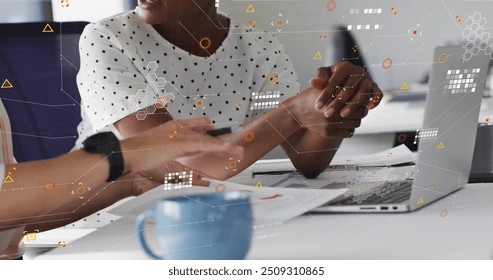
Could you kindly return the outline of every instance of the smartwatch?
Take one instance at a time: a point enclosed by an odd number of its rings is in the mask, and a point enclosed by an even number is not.
[[[123,155],[121,151],[120,144],[118,138],[111,132],[101,132],[93,135],[87,138],[83,143],[83,148],[86,152],[91,153],[97,153],[105,155],[108,160],[109,164],[109,175],[106,181],[110,182],[116,179],[122,175],[124,170],[124,164]]]

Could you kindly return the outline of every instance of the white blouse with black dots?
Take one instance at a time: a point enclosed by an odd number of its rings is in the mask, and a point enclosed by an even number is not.
[[[77,147],[89,136],[125,117],[134,114],[137,119],[144,119],[149,114],[154,113],[154,108],[166,104],[168,112],[176,119],[183,119],[206,116],[210,118],[216,127],[229,126],[236,128],[258,114],[265,111],[299,92],[299,84],[292,64],[283,47],[273,35],[259,30],[242,27],[231,22],[228,35],[216,52],[207,57],[196,56],[181,49],[168,42],[151,26],[142,22],[134,10],[88,25],[81,36],[80,45],[81,68],[77,76],[77,80],[82,101],[81,106],[82,121],[78,128],[79,136]],[[195,38],[205,49],[210,42],[208,38]],[[138,110],[150,107],[145,113],[135,114]]]

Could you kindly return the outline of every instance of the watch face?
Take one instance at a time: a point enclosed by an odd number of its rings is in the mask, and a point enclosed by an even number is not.
[[[105,132],[101,133],[98,133],[89,137],[83,142],[84,150],[90,153],[98,153],[103,154],[106,156],[110,166],[110,172],[108,177],[107,182],[113,181],[122,175],[124,167],[124,160],[122,155],[118,138],[111,132]]]

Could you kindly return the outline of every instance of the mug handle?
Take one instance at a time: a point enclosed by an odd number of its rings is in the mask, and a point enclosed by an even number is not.
[[[145,223],[148,218],[152,217],[155,213],[154,209],[151,209],[139,215],[136,222],[137,234],[140,244],[146,254],[153,259],[158,260],[162,260],[162,258],[154,254],[147,244],[145,240],[143,228]]]

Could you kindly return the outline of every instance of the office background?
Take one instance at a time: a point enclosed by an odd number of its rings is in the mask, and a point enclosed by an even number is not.
[[[294,63],[302,86],[307,86],[309,78],[313,76],[315,67],[333,64],[341,59],[336,49],[335,39],[340,31],[347,29],[348,25],[353,25],[352,34],[357,42],[356,46],[366,60],[372,75],[382,88],[386,90],[399,89],[403,82],[410,84],[422,81],[429,71],[432,54],[435,46],[447,44],[460,44],[464,21],[475,12],[479,12],[488,19],[493,16],[493,10],[489,7],[491,1],[454,0],[440,1],[417,0],[409,1],[402,0],[389,2],[381,0],[373,1],[336,1],[336,10],[328,11],[325,7],[327,0],[312,1],[294,0],[248,1],[222,0],[217,2],[221,11],[232,16],[236,22],[247,25],[254,19],[257,27],[274,33],[283,43]],[[71,0],[71,5],[83,5],[86,9],[78,9],[69,16],[64,16],[57,10],[60,0],[22,0],[18,1],[0,0],[0,23],[59,21],[89,21],[108,16],[120,11],[131,9],[136,6],[137,0],[107,0],[103,1],[93,0]],[[387,70],[380,67],[385,58],[392,58],[393,67]],[[272,24],[280,17],[288,22],[280,30]],[[485,32],[493,31],[493,20],[486,24]],[[381,9],[381,13],[365,13],[365,9]],[[356,30],[356,25],[371,25],[369,30],[364,29]],[[313,60],[314,55],[320,50],[323,60]],[[251,3],[255,11],[247,14],[246,10]],[[328,37],[324,40],[320,39],[321,33]],[[99,7],[99,9],[90,9],[86,7]],[[415,29],[418,34],[410,35]],[[395,13],[390,8],[395,8]],[[374,25],[379,25],[377,30]]]
[[[350,24],[354,29],[358,25],[370,25],[371,29],[351,32],[356,42],[357,51],[362,53],[372,75],[385,91],[398,90],[405,81],[411,89],[406,94],[415,94],[413,86],[424,78],[431,68],[432,49],[438,45],[460,43],[465,20],[476,11],[489,20],[493,15],[492,1],[445,0],[437,1],[416,0],[374,1],[336,1],[336,8],[330,12],[325,6],[328,1],[308,0],[280,1],[260,1],[220,0],[219,5],[220,10],[232,16],[236,22],[247,25],[254,20],[257,27],[274,33],[283,43],[294,63],[302,86],[306,86],[316,67],[333,64],[341,59],[337,44],[341,44],[339,36]],[[276,238],[260,240],[252,257],[261,258],[274,255],[278,258],[285,257],[294,252],[301,252],[298,258],[323,258],[327,256],[337,258],[377,258],[383,255],[398,258],[446,257],[451,258],[491,258],[491,226],[482,222],[475,225],[465,220],[473,216],[475,221],[486,221],[491,214],[489,199],[490,185],[482,184],[467,189],[465,195],[451,197],[431,206],[415,215],[391,216],[379,216],[375,215],[353,216],[334,215],[327,219],[320,215],[315,217],[307,216],[283,228],[281,236],[277,237],[277,229],[266,229],[265,236],[275,234]],[[80,30],[81,22],[111,15],[121,10],[134,8],[136,1],[110,0],[70,0],[71,4],[77,3],[107,5],[106,14],[95,15],[91,9],[80,9],[74,18],[59,18],[53,5],[59,5],[61,1],[20,0],[0,1],[0,20],[2,24],[32,22],[40,23],[31,31],[41,38],[41,29],[47,22],[60,21],[76,21],[71,24],[63,24],[66,34]],[[56,25],[52,40],[63,40],[64,50],[54,48],[46,55],[47,47],[29,53],[34,47],[15,50],[13,46],[9,51],[20,53],[12,59],[20,60],[24,56],[33,55],[36,59],[33,69],[19,69],[23,71],[36,71],[40,76],[44,75],[42,65],[45,57],[50,64],[44,67],[54,68],[53,79],[57,81],[50,88],[59,105],[73,102],[66,94],[60,94],[59,80],[60,71],[52,65],[58,63],[61,50],[67,60],[74,63],[78,58],[76,36],[63,35],[63,39],[58,39],[61,25]],[[39,134],[56,137],[45,141],[48,146],[57,148],[56,153],[70,149],[70,143],[62,147],[57,137],[75,135],[75,122],[68,122],[68,117],[75,118],[78,114],[78,107],[50,108],[29,105],[35,113],[32,117],[47,123],[39,128]],[[16,95],[21,83],[14,81],[15,91],[2,91],[0,97],[28,101],[43,101],[36,90],[49,91],[47,86],[26,90],[27,96]],[[19,116],[20,112],[10,110],[14,132],[21,133],[22,123],[27,123],[31,118]],[[24,145],[15,149],[29,153],[19,160],[27,159],[39,150],[36,146]],[[62,61],[63,72],[73,77],[77,71],[66,61]],[[34,80],[42,85],[40,77],[23,77],[22,86],[32,86]],[[4,29],[2,34],[13,36],[27,30],[22,26],[13,30]],[[311,228],[303,236],[307,242],[299,242],[300,228]],[[390,57],[394,64],[388,69],[383,69],[382,62]],[[493,32],[493,19],[486,23],[485,32]],[[77,100],[78,91],[65,88],[71,97]],[[464,236],[470,236],[471,230],[479,235],[464,243]],[[357,134],[351,141],[369,142],[369,137],[359,139]],[[388,136],[374,136],[373,143]],[[376,151],[387,147],[372,144]],[[30,138],[24,135],[13,135],[23,140]],[[49,41],[51,45],[58,46],[61,41]],[[321,53],[322,59],[313,59],[317,52]],[[351,52],[354,45],[342,45]],[[371,152],[368,143],[364,146],[365,152]],[[0,36],[0,49],[6,46]],[[53,154],[39,155],[33,157],[45,158]],[[0,64],[0,83],[4,79]],[[280,29],[277,23],[279,19],[284,20]],[[255,11],[247,12],[250,3]],[[391,114],[383,108],[378,109],[385,114]],[[4,101],[7,107],[14,104],[9,101]],[[369,9],[376,9],[378,13],[369,13]],[[353,152],[358,155],[361,151],[353,148]],[[80,259],[81,252],[72,255]],[[441,215],[446,208],[448,216]],[[318,240],[326,240],[330,241],[321,244]],[[60,126],[66,127],[67,131],[61,130]],[[68,143],[76,139],[66,139]],[[408,231],[403,236],[402,229]]]
[[[405,82],[409,90],[404,93],[408,96],[417,96],[426,90],[426,77],[432,65],[431,59],[434,48],[439,45],[461,43],[463,29],[468,16],[478,12],[487,19],[493,15],[490,1],[451,0],[447,1],[428,1],[424,0],[406,1],[337,1],[313,0],[283,1],[279,0],[263,1],[248,1],[222,0],[216,2],[222,12],[230,15],[235,22],[248,26],[253,24],[258,28],[274,33],[284,45],[295,66],[302,88],[307,87],[309,79],[315,75],[316,68],[345,60],[365,65],[374,79],[386,93],[399,90]],[[45,47],[50,56],[49,63],[39,61],[38,68],[26,67],[17,69],[17,74],[22,81],[23,95],[2,95],[13,124],[15,155],[21,161],[52,157],[68,151],[72,146],[77,136],[75,128],[79,120],[78,108],[43,108],[39,106],[22,104],[29,107],[22,108],[20,103],[16,108],[7,98],[23,101],[50,101],[50,105],[71,104],[77,105],[79,98],[75,84],[65,79],[74,79],[78,65],[77,36],[86,21],[94,21],[136,7],[137,0],[69,0],[70,9],[62,10],[59,0],[32,0],[12,1],[0,0],[0,24],[16,24],[3,27],[6,52],[10,54],[8,60],[16,59],[28,65],[31,58],[40,59],[40,49],[20,45],[27,37],[14,43],[10,38],[20,38],[25,27],[17,25],[25,23],[65,22],[55,29],[55,35],[66,27],[63,35],[52,39]],[[44,81],[52,80],[49,86],[43,86],[41,92],[33,93],[36,88],[23,73],[34,72],[52,76]],[[344,143],[339,153],[356,154],[363,152],[353,147],[346,150],[346,144],[367,141],[356,136]],[[63,94],[59,94],[60,75],[58,58],[63,51],[62,72],[64,84]],[[278,149],[266,156],[270,158],[284,157],[284,153]],[[373,136],[376,143],[388,142],[390,136]],[[486,22],[484,32],[493,32],[493,22]],[[390,59],[393,66],[386,68],[382,66],[383,62]],[[31,116],[17,116],[21,110],[31,112]],[[34,42],[34,36],[40,36],[39,30],[33,30],[30,39]],[[28,124],[40,122],[39,127],[27,128]],[[349,26],[353,42],[347,40]],[[326,8],[329,2],[337,3],[330,9]],[[375,151],[389,146],[374,146]],[[59,114],[56,110],[66,110]],[[314,59],[320,52],[319,59]],[[16,91],[22,89],[17,85]],[[12,44],[8,49],[6,44]]]

